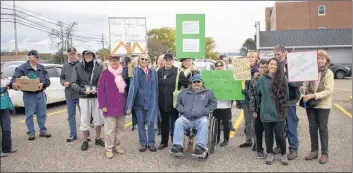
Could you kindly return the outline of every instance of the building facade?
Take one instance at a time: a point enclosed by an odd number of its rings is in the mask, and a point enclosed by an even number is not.
[[[291,2],[276,2],[274,7],[269,7],[265,9],[265,15],[266,31],[285,30],[296,30],[319,29],[331,29],[352,28],[352,1],[333,0],[335,1],[313,1]]]

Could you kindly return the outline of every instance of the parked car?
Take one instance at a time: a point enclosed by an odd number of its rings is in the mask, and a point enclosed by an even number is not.
[[[216,61],[212,59],[195,59],[194,62],[205,62],[214,64]]]
[[[10,61],[6,62],[3,62],[1,66],[4,67],[14,65],[20,65],[26,62],[27,61]]]
[[[65,87],[61,85],[60,80],[60,76],[63,65],[53,64],[42,64],[46,69],[50,78],[51,84],[48,88],[45,89],[45,91],[47,99],[47,104],[49,104],[66,101],[65,100]],[[23,95],[22,91],[9,90],[9,95],[15,107],[24,107],[23,99]],[[3,77],[8,79],[8,83],[10,81],[14,73],[16,68],[22,64],[18,64],[16,65],[11,65],[3,67],[2,66]]]
[[[351,69],[348,67],[341,65],[337,64],[333,64],[333,62],[329,67],[330,71],[331,69],[334,74],[334,77],[337,79],[342,79],[346,77],[350,77],[352,74]]]

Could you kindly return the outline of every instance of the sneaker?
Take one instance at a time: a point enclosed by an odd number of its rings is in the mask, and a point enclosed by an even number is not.
[[[294,152],[290,152],[287,156],[288,160],[293,160],[297,158],[298,154],[299,153],[292,151]]]
[[[115,148],[115,152],[119,154],[124,154],[124,150],[123,150],[118,146],[116,147]]]
[[[7,157],[9,155],[6,153],[1,152],[1,157]]]
[[[272,153],[268,153],[265,163],[269,165],[271,165],[274,159],[274,155]]]
[[[72,142],[76,140],[77,140],[77,136],[71,136],[65,141],[70,142]]]
[[[239,146],[241,148],[245,148],[252,147],[252,144],[244,143]]]
[[[255,143],[252,148],[252,151],[257,151],[257,145]]]
[[[171,149],[171,152],[176,154],[183,153],[183,147],[180,145],[173,145]]]
[[[103,140],[101,139],[96,139],[95,141],[95,145],[102,146],[100,147],[105,147],[105,144]]]
[[[318,152],[317,151],[315,152],[311,152],[307,157],[306,155],[305,160],[311,160],[319,158],[318,157]]]
[[[42,133],[40,133],[39,136],[40,137],[50,138],[51,136],[51,134],[46,132]]]
[[[152,152],[156,152],[157,150],[155,146],[148,146],[148,149]]]
[[[87,150],[89,146],[88,141],[84,141],[82,144],[81,149],[82,151],[86,151]]]
[[[281,159],[282,165],[288,165],[288,160],[286,154],[281,154]]]
[[[200,146],[198,145],[196,145],[194,152],[194,154],[199,155],[205,154],[204,153],[206,150]]]
[[[28,140],[35,140],[35,135],[33,134],[29,134]]]
[[[16,153],[17,151],[17,149],[12,149],[8,152],[3,152],[8,154],[9,153]]]
[[[112,159],[114,157],[113,152],[109,151],[107,151],[106,150],[105,155],[108,159]]]
[[[140,153],[141,152],[145,152],[147,150],[147,146],[143,145],[142,144],[139,148]]]
[[[278,147],[277,147],[273,149],[273,154],[277,154],[281,152],[280,148]]]
[[[169,146],[165,144],[161,144],[158,146],[158,150],[163,150],[163,149],[168,147]]]
[[[225,141],[227,140],[223,141],[220,145],[220,147],[224,147],[228,145],[229,143],[229,141]]]
[[[257,158],[259,159],[263,159],[264,157],[264,153],[262,152],[257,152]]]
[[[326,164],[328,161],[328,154],[321,154],[321,157],[319,163],[322,164]]]

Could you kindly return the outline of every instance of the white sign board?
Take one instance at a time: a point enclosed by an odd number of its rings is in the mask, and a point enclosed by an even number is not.
[[[119,17],[113,17],[109,19],[109,30],[110,38],[111,54],[128,54],[130,49],[132,54],[136,54],[147,53],[147,37],[146,18],[142,17],[131,18]]]
[[[274,58],[274,54],[273,51],[260,51],[260,58],[263,59],[268,60],[272,58]]]
[[[302,81],[315,81],[319,79],[318,74],[317,53],[317,51],[309,51],[305,52],[296,52],[288,53],[287,56],[288,74],[289,82]]]

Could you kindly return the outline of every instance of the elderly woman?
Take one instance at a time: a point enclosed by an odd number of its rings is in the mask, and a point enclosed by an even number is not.
[[[180,71],[184,72],[184,75],[189,79],[190,82],[191,80],[191,79],[193,75],[201,73],[196,69],[196,68],[194,64],[192,59],[190,58],[181,58],[180,60],[181,62]],[[188,88],[191,83],[191,81],[190,83],[186,85],[182,85],[182,89],[184,89]]]
[[[322,164],[326,164],[328,161],[328,120],[331,108],[332,108],[332,94],[334,86],[334,76],[332,71],[327,67],[330,65],[331,61],[326,51],[322,50],[318,51],[317,59],[319,71],[319,81],[312,81],[305,83],[302,89],[304,90],[306,95],[303,97],[303,101],[307,104],[306,108],[309,124],[309,128],[311,144],[311,153],[305,157],[305,160],[312,160],[318,158],[319,143],[318,142],[318,129],[320,133],[321,149],[321,157],[319,162]],[[312,102],[316,102],[316,105],[309,106]]]
[[[126,86],[127,72],[126,68],[122,67],[119,60],[121,58],[118,56],[112,56],[109,61],[109,63],[106,70],[101,73],[98,84],[98,90],[97,94],[98,96],[99,108],[103,111],[104,115],[104,124],[105,140],[106,158],[113,158],[113,150],[118,153],[122,154],[124,151],[119,147],[120,143],[120,135],[124,129],[125,119],[125,111],[126,97],[127,95],[126,90]]]
[[[150,59],[145,55],[143,54],[138,57],[138,66],[133,68],[133,77],[130,81],[130,87],[126,106],[127,114],[130,114],[133,108],[136,115],[138,123],[138,130],[140,145],[139,151],[144,152],[148,149],[152,152],[156,152],[155,141],[154,122],[156,118],[158,109],[158,83],[157,74],[154,68],[149,67]],[[148,130],[148,137],[146,137],[145,124],[147,125]]]

